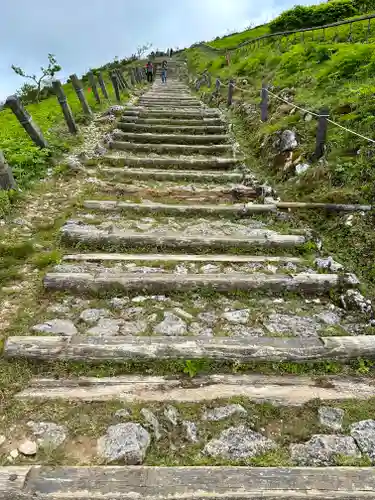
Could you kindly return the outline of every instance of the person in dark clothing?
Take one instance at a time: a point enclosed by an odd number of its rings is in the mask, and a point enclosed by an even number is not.
[[[167,60],[164,60],[162,63],[162,74],[161,72],[162,83],[166,83],[167,81],[167,74],[168,64]]]
[[[173,50],[171,47],[170,52],[170,58],[172,58],[173,54]]]
[[[153,65],[151,61],[148,61],[147,66],[146,64],[147,81],[151,83],[152,83],[153,79],[153,72],[154,70]]]

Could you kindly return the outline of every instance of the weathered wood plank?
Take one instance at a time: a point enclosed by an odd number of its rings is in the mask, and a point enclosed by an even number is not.
[[[226,500],[238,499],[267,500],[293,499],[298,500],[314,499],[319,500],[366,500],[375,498],[375,470],[370,467],[335,467],[315,468],[298,467],[294,468],[221,467],[162,467],[142,466],[132,467],[126,466],[60,467],[34,466],[25,468],[15,467],[0,468],[0,474],[5,478],[0,487],[0,493],[3,500],[33,500],[37,498],[48,500],[70,500],[78,498],[84,500],[98,500],[107,499],[128,500],[133,497],[142,500],[188,500],[208,498]]]
[[[205,359],[213,361],[243,362],[284,361],[304,362],[318,360],[342,360],[346,361],[362,357],[375,359],[375,336],[362,335],[354,337],[299,338],[279,337],[220,338],[194,337],[159,337],[155,336],[145,337],[92,337],[75,335],[69,338],[61,338],[42,336],[9,337],[5,344],[4,355],[9,358],[25,357],[29,359],[98,362],[109,360],[116,362],[123,362],[139,360],[170,360]]]
[[[105,401],[118,399],[127,403],[140,402],[196,402],[213,401],[217,399],[237,397],[245,397],[258,402],[266,401],[281,405],[301,405],[315,399],[323,401],[331,401],[351,399],[366,400],[375,396],[375,381],[358,377],[345,377],[326,376],[323,382],[309,377],[260,375],[229,375],[223,374],[195,377],[187,382],[185,378],[175,378],[156,376],[131,376],[97,378],[83,377],[71,379],[53,379],[37,378],[32,380],[29,386],[16,395],[17,399],[28,399],[32,398],[92,401]]]
[[[36,145],[42,148],[48,148],[48,143],[44,137],[40,129],[34,121],[22,103],[20,99],[16,95],[12,95],[7,98],[5,103],[5,107],[9,108],[13,112],[17,119],[31,139]]]
[[[163,167],[161,168],[170,167],[181,168],[185,169],[186,167],[200,170],[201,169],[219,169],[228,170],[234,168],[243,162],[244,158],[240,157],[232,158],[218,157],[202,158],[198,158],[191,156],[179,157],[164,156],[146,157],[139,157],[129,154],[122,156],[114,154],[106,154],[99,160],[102,162],[106,162],[112,165],[123,166],[144,166]]]
[[[229,154],[233,152],[233,148],[231,144],[219,145],[212,145],[208,146],[202,145],[169,144],[158,144],[148,143],[140,144],[129,142],[112,140],[108,145],[112,149],[125,151],[153,153],[178,153],[187,155],[196,154],[211,155],[213,156],[224,153]]]
[[[71,82],[74,89],[81,104],[84,114],[88,116],[88,117],[92,117],[93,113],[87,101],[82,84],[78,78],[77,75],[73,74],[71,75],[70,76]]]
[[[110,176],[128,178],[133,178],[176,181],[185,180],[189,180],[197,182],[214,182],[219,184],[223,184],[233,182],[241,182],[244,176],[242,173],[213,171],[201,171],[185,170],[181,171],[175,170],[147,169],[141,168],[120,168],[100,167],[99,172]]]
[[[253,256],[229,254],[217,255],[208,255],[164,254],[135,254],[123,253],[119,254],[111,253],[90,253],[86,254],[73,254],[64,256],[62,260],[85,261],[132,261],[165,262],[209,262],[252,263],[294,263],[299,264],[304,262],[302,258],[294,257],[270,256]]]
[[[75,121],[74,116],[72,112],[61,83],[59,80],[54,80],[52,83],[53,88],[56,95],[61,108],[70,133],[74,134],[78,134],[78,127]]]
[[[184,214],[195,215],[209,214],[226,215],[232,215],[245,216],[249,214],[268,213],[276,212],[276,207],[273,205],[251,204],[215,205],[206,204],[202,205],[193,205],[153,203],[136,203],[116,201],[96,200],[85,200],[82,205],[87,209],[108,212],[132,211],[136,212],[145,213],[166,212],[172,215]]]
[[[195,125],[176,125],[150,124],[126,123],[121,121],[117,123],[117,128],[127,131],[155,132],[159,132],[163,133],[168,132],[172,132],[176,134],[188,133],[193,134],[217,134],[226,132],[226,127],[219,125],[213,126]]]
[[[114,139],[122,141],[127,141],[141,143],[149,143],[164,144],[168,143],[175,144],[191,144],[195,145],[204,144],[218,144],[227,143],[229,140],[229,136],[224,134],[218,135],[211,134],[207,135],[191,135],[179,133],[179,134],[146,133],[138,133],[115,131],[112,135]]]
[[[149,118],[145,117],[141,118],[137,116],[122,116],[119,122],[124,124],[135,123],[151,125],[168,125],[173,127],[186,126],[223,126],[223,121],[219,118],[188,119],[158,118],[157,117]]]
[[[307,274],[303,273],[292,276],[284,275],[269,275],[257,273],[241,274],[201,274],[182,275],[168,274],[146,274],[138,275],[134,273],[108,272],[98,273],[48,273],[44,279],[44,287],[51,290],[69,290],[76,293],[97,293],[114,291],[123,293],[134,291],[161,293],[160,292],[201,290],[203,288],[209,288],[221,292],[240,291],[261,291],[269,293],[274,293],[282,291],[291,291],[299,293],[324,294],[334,289],[346,286],[351,286],[350,282],[345,282],[345,278],[334,274]]]
[[[129,231],[125,231],[114,228],[110,231],[88,226],[68,225],[63,227],[61,231],[64,240],[70,243],[75,243],[80,242],[94,247],[110,245],[120,247],[125,246],[129,247],[149,246],[161,248],[198,249],[200,250],[205,249],[213,252],[216,250],[228,250],[239,249],[251,251],[255,247],[261,247],[268,248],[272,247],[287,248],[291,248],[303,245],[306,241],[305,236],[295,235],[288,235],[270,234],[265,230],[255,230],[246,237],[235,237],[195,236],[176,233],[138,233]]]
[[[14,179],[13,174],[11,168],[6,161],[2,151],[0,148],[0,189],[7,190],[17,189],[17,185],[15,180]]]

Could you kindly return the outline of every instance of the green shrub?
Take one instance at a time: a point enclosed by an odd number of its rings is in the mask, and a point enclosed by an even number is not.
[[[355,3],[359,3],[359,0],[334,0],[327,3],[310,6],[302,6],[298,5],[284,12],[269,24],[271,32],[287,31],[329,24],[355,15],[361,13]],[[375,0],[368,0],[369,3],[373,3]]]

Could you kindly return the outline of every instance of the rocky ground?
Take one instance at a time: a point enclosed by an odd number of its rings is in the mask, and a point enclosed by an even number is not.
[[[374,345],[372,304],[362,295],[359,281],[324,251],[324,242],[298,221],[298,213],[279,206],[272,189],[258,184],[227,128],[223,114],[203,106],[178,79],[165,86],[157,83],[135,103],[111,109],[87,127],[84,147],[66,161],[69,169],[44,181],[21,201],[15,213],[1,224],[1,297],[0,325],[4,348],[0,377],[0,460],[3,466],[36,465],[72,466],[118,465],[179,466],[248,465],[260,467],[311,467],[348,465],[354,469],[374,464],[375,442],[373,363]]]

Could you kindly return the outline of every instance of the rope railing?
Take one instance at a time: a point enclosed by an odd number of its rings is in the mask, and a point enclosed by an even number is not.
[[[218,53],[223,53],[232,52],[254,43],[260,44],[261,41],[265,41],[274,38],[287,36],[300,33],[313,32],[319,30],[323,30],[323,34],[326,29],[347,25],[351,26],[349,38],[348,41],[353,41],[352,32],[352,25],[364,21],[368,20],[366,40],[367,40],[371,30],[371,20],[375,18],[375,14],[370,14],[372,15],[363,16],[352,19],[345,20],[323,25],[281,32],[271,33],[247,40],[235,46],[231,47],[221,48],[213,47],[207,43],[200,44],[205,48]]]
[[[269,96],[292,107],[312,116],[318,119],[318,124],[316,136],[316,144],[314,156],[317,160],[324,155],[328,123],[335,126],[372,144],[375,144],[375,140],[348,128],[338,123],[330,118],[329,112],[328,108],[324,108],[318,113],[300,106],[273,92],[268,88],[267,84],[263,83],[262,88],[258,89],[261,93],[260,109],[261,119],[265,123],[268,119]],[[231,80],[226,84],[217,77],[215,85],[215,90],[212,95],[212,98],[219,95],[221,87],[228,89],[228,96],[227,103],[229,108],[233,103],[233,97],[235,89],[245,93],[253,93],[253,91],[237,86],[234,80]],[[205,82],[208,84],[207,71],[205,71],[201,78],[196,81],[196,90],[199,90],[201,85]]]

